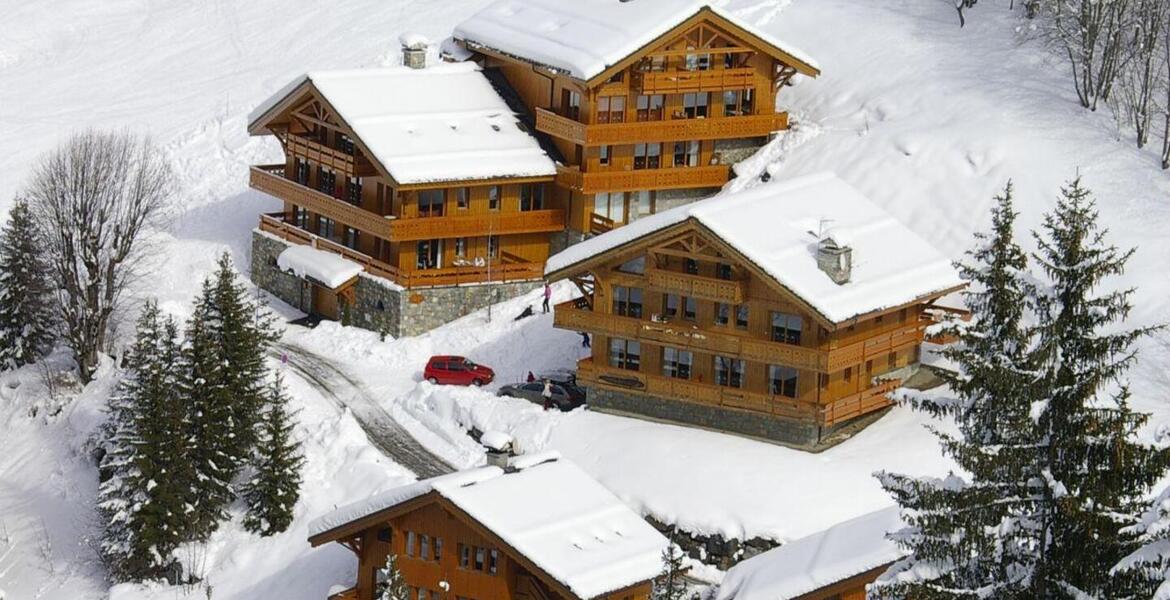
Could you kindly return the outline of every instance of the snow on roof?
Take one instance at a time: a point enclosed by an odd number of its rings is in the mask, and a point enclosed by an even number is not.
[[[488,431],[483,433],[480,439],[481,445],[500,452],[510,446],[513,442],[513,437],[506,433],[498,431]]]
[[[352,279],[363,271],[363,267],[359,264],[332,253],[316,249],[312,247],[303,245],[293,245],[281,252],[277,259],[277,266],[283,271],[294,273],[298,277],[308,277],[327,286],[331,289],[335,289]]]
[[[497,0],[456,27],[453,36],[540,64],[563,70],[582,80],[589,80],[663,35],[705,7],[801,61],[817,69],[815,62],[799,51],[704,0],[577,0],[573,2],[562,0]]]
[[[364,145],[398,183],[409,184],[514,177],[553,176],[556,172],[555,165],[531,134],[521,128],[520,122],[474,63],[439,63],[418,70],[403,66],[308,73],[286,86],[259,106],[249,117],[253,123],[282,101],[298,86],[309,80],[352,129]]]
[[[661,568],[661,554],[669,541],[609,491],[573,463],[552,452],[518,458],[511,465],[518,470],[507,473],[496,467],[484,467],[417,482],[339,509],[310,523],[312,537],[433,491],[450,501],[577,595],[585,600],[656,577]]]
[[[825,530],[791,542],[742,562],[729,570],[719,588],[716,600],[783,600],[792,599],[899,560],[906,554],[893,542],[887,539],[886,534],[903,527],[898,507],[894,506],[867,514],[838,524]]]
[[[547,260],[545,273],[551,274],[642,237],[693,218],[726,242],[833,323],[840,323],[859,315],[897,306],[960,286],[964,283],[948,258],[833,173],[823,173],[718,195],[640,219],[632,223],[573,246]],[[816,266],[816,234],[824,223],[829,220],[836,236],[848,240],[852,248],[852,279],[840,286]]]

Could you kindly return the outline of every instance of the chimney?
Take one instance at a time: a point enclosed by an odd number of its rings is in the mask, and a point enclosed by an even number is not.
[[[424,36],[417,34],[403,34],[400,38],[400,42],[402,46],[403,64],[408,67],[414,69],[424,69],[426,66],[426,59],[427,49],[429,42]]]
[[[489,431],[482,434],[480,442],[486,449],[485,457],[487,465],[499,467],[507,472],[511,469],[510,462],[516,455],[514,451],[515,444],[513,438],[506,433],[494,431]]]
[[[817,262],[818,268],[827,274],[834,283],[842,285],[850,281],[852,267],[852,248],[847,245],[840,244],[831,236],[824,236],[817,244]]]

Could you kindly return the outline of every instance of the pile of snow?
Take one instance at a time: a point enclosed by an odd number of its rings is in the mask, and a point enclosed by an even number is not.
[[[338,117],[352,128],[362,144],[399,184],[417,184],[444,181],[460,181],[515,177],[555,176],[555,165],[532,135],[523,129],[514,114],[475,63],[444,63],[417,69],[401,66],[371,69],[311,72],[294,80],[257,107],[250,115],[252,126],[306,83],[310,83],[338,113]],[[417,36],[408,36],[411,41],[418,42]]]
[[[834,174],[823,172],[720,195],[659,213],[570,247],[548,260],[546,274],[561,272],[571,266],[692,218],[697,221],[835,324],[869,312],[897,306],[950,291],[965,285],[950,259]],[[816,246],[824,224],[831,224],[833,238],[852,247],[852,277],[846,284],[837,284],[817,266]]]
[[[812,68],[817,69],[816,63],[804,53],[743,21],[732,13],[711,5],[707,0],[577,0],[571,3],[560,0],[498,0],[459,25],[455,30],[455,38],[517,56],[532,62],[562,70],[579,79],[589,80],[639,50],[704,9],[709,9]]]
[[[333,253],[320,250],[304,245],[291,245],[277,256],[277,265],[281,270],[292,273],[298,277],[307,278],[320,283],[331,289],[336,289],[359,275],[364,270],[361,265]]]
[[[812,535],[793,541],[740,563],[726,573],[715,600],[789,600],[892,563],[904,556],[905,552],[885,536],[903,527],[898,507],[890,507],[844,522]]]
[[[502,432],[496,431],[489,431],[482,434],[480,441],[483,446],[489,449],[497,451],[503,451],[511,447],[513,440],[512,436]]]
[[[515,458],[508,472],[496,467],[482,467],[421,481],[342,508],[312,522],[309,535],[316,536],[432,492],[448,500],[581,598],[592,598],[651,579],[661,570],[661,554],[669,541],[580,468],[553,451]]]

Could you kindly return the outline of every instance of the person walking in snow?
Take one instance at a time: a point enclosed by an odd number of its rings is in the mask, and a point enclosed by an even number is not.
[[[532,383],[536,381],[536,379],[532,371],[528,371],[526,383]]]
[[[552,292],[550,284],[546,281],[543,294],[543,313],[548,313],[550,310],[550,300]]]
[[[547,379],[545,379],[542,394],[544,410],[549,410],[552,405],[552,395],[551,382]]]
[[[581,332],[582,340],[582,347],[586,349],[591,349],[591,343],[590,339],[589,334],[585,332]]]

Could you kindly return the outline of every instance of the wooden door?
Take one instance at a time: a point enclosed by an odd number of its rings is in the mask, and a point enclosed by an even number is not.
[[[312,312],[321,317],[333,320],[338,320],[340,315],[338,297],[337,293],[318,285],[313,285]]]

